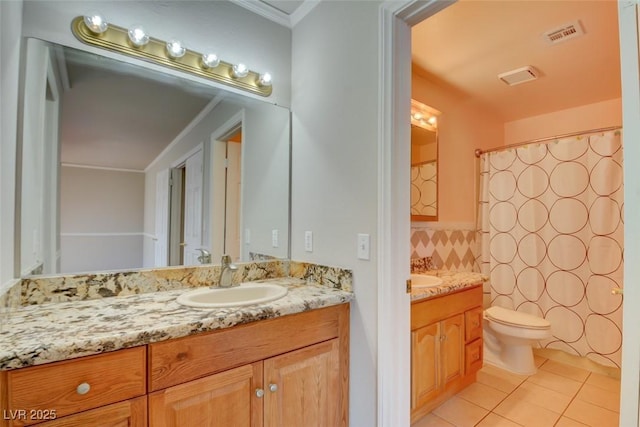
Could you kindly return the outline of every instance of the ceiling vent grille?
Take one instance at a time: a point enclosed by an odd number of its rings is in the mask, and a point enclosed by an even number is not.
[[[499,74],[498,78],[507,84],[511,86],[523,83],[537,79],[539,74],[536,69],[530,66],[527,66]]]
[[[555,29],[544,33],[544,37],[547,42],[551,44],[555,44],[571,39],[584,35],[584,31],[581,26],[580,21],[573,21]]]

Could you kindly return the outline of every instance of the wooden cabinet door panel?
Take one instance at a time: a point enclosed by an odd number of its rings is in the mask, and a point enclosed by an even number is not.
[[[145,427],[147,424],[147,398],[144,396],[138,398],[109,405],[99,408],[90,410],[58,419],[38,424],[37,427],[85,427],[89,426],[94,427]]]
[[[444,388],[450,382],[454,381],[462,376],[464,372],[464,315],[461,314],[442,321],[441,340],[442,349],[441,349],[443,382]]]
[[[331,340],[278,356],[264,361],[265,413],[265,427],[303,426],[308,427],[336,426],[340,424],[341,408],[339,348],[339,339]]]
[[[149,395],[149,427],[189,427],[193,426],[204,427],[258,427],[262,426],[263,399],[256,396],[256,389],[262,388],[262,362],[243,366],[153,393]]]
[[[411,382],[412,394],[411,409],[413,410],[420,407],[425,403],[437,396],[439,389],[439,360],[440,344],[439,340],[440,334],[439,322],[416,330],[411,333],[412,346],[411,375]]]

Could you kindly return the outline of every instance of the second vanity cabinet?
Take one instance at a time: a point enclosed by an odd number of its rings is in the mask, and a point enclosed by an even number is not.
[[[411,316],[411,422],[415,421],[426,414],[465,387],[475,381],[476,373],[482,366],[482,286],[476,286],[464,290],[412,303]]]
[[[228,426],[267,427],[300,425],[309,426],[347,426],[348,422],[349,304],[333,306],[223,329],[88,357],[26,368],[0,372],[0,403],[5,415],[0,421],[0,426],[38,425],[43,427],[170,426]],[[55,410],[55,417],[46,422],[43,418],[26,420],[16,415],[18,410],[34,411]]]

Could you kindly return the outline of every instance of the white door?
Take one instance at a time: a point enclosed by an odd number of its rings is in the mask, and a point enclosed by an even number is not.
[[[226,162],[227,166],[226,177],[225,224],[225,250],[226,254],[230,255],[234,261],[240,260],[240,211],[241,189],[241,144],[237,142],[227,141],[227,155]]]
[[[186,160],[185,167],[184,208],[183,216],[184,220],[183,237],[183,265],[195,265],[200,263],[197,259],[200,253],[198,249],[202,247],[202,219],[203,197],[203,151],[199,150]]]
[[[168,266],[169,223],[169,196],[170,192],[169,175],[169,168],[158,172],[156,179],[156,201],[155,224],[154,257],[154,266],[159,267]]]

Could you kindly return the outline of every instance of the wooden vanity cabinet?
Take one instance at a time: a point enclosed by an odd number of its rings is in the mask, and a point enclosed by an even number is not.
[[[477,372],[482,366],[482,287],[479,285],[474,287],[441,296],[414,302],[411,307],[411,421],[414,422],[468,385],[475,381]]]
[[[349,362],[349,304],[342,304],[324,308],[123,350],[27,368],[0,372],[0,427],[35,425],[43,427],[117,427],[172,426],[181,427],[232,426],[237,427],[348,426]],[[28,421],[13,411],[39,411],[40,418]],[[54,419],[44,420],[45,410],[55,410]]]
[[[254,323],[214,332],[149,345],[149,427],[230,425],[251,427],[316,426],[348,426],[348,333],[349,315],[348,304],[336,306]]]

